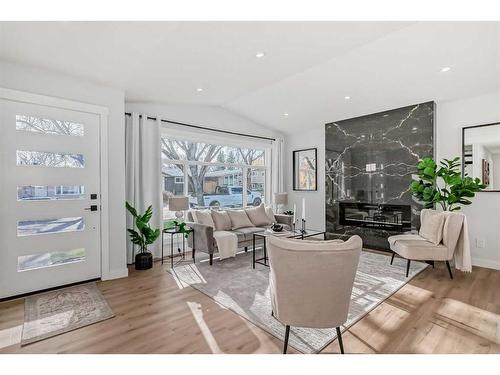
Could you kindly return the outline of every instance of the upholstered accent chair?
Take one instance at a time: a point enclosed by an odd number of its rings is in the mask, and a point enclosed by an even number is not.
[[[442,240],[437,245],[418,234],[405,234],[392,236],[388,238],[391,250],[393,251],[390,264],[392,265],[396,254],[403,258],[407,259],[406,276],[408,278],[411,260],[425,261],[434,266],[434,261],[445,261],[450,278],[453,279],[453,275],[449,261],[453,258],[461,232],[464,219],[463,214],[452,212],[444,212],[445,218],[442,233]],[[427,215],[431,210],[425,209],[421,211],[421,218],[422,224],[426,219]]]
[[[267,246],[270,262],[270,291],[273,316],[285,325],[285,336],[283,353],[286,354],[290,330],[290,326],[313,328],[336,328],[341,353],[344,353],[340,326],[346,322],[347,318],[353,285],[362,247],[362,239],[358,236],[354,236],[346,241],[338,240],[324,241],[291,239],[274,236],[269,236],[267,240]]]

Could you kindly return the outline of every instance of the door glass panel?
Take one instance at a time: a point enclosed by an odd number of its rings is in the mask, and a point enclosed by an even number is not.
[[[85,248],[79,248],[65,251],[57,251],[38,254],[28,255],[18,257],[18,264],[17,268],[18,272],[55,266],[79,262],[85,261]]]
[[[82,154],[61,153],[37,151],[32,151],[16,150],[17,160],[17,165],[21,166],[25,165],[30,166],[61,167],[76,168],[84,168],[84,158]]]
[[[84,136],[84,124],[67,121],[55,120],[23,115],[16,115],[16,129],[18,130],[39,133],[55,135]]]
[[[84,230],[84,221],[82,217],[70,217],[68,218],[33,220],[25,220],[17,222],[17,232],[18,236],[25,236],[42,234],[67,232],[80,231]]]
[[[84,199],[84,185],[68,185],[46,186],[25,185],[25,186],[17,186],[17,197],[18,201],[30,201],[51,200]]]

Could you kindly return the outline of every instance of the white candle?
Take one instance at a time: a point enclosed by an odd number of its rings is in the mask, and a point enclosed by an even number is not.
[[[302,219],[305,220],[305,198],[302,198]]]
[[[293,209],[293,223],[295,226],[296,218],[296,204],[294,204]]]

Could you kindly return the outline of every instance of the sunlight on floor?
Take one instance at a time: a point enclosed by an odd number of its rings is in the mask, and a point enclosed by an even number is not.
[[[20,343],[21,339],[22,329],[23,325],[20,325],[16,326],[0,330],[0,348],[8,347],[9,346]]]
[[[495,343],[500,345],[500,315],[477,307],[454,299],[445,298],[436,313],[436,318],[441,319],[447,323]]]
[[[179,267],[183,267],[183,271],[185,274],[184,279],[188,280],[181,280],[177,274],[174,267],[171,273],[179,289],[183,289],[193,284],[205,284],[207,283],[203,276],[195,264],[191,264],[185,265]]]
[[[199,327],[204,338],[210,348],[211,352],[215,354],[219,354],[224,353],[219,347],[214,336],[212,334],[208,326],[204,320],[203,316],[203,312],[201,308],[201,304],[194,302],[187,302],[188,307],[189,307],[198,326]]]

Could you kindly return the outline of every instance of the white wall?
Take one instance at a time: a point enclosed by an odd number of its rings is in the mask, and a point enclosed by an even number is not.
[[[462,135],[461,128],[465,126],[476,125],[500,121],[500,92],[448,102],[437,103],[436,129],[437,145],[436,155],[438,159],[446,157],[457,156],[461,154]],[[496,192],[477,193],[472,205],[463,209],[468,219],[473,262],[476,265],[500,269],[500,193]],[[476,248],[476,239],[485,239],[485,248]]]
[[[289,194],[289,206],[297,205],[298,214],[300,215],[300,202],[303,196],[306,200],[306,218],[308,227],[314,229],[325,229],[325,173],[324,168],[325,144],[324,123],[315,125],[286,136],[285,143],[285,186]],[[436,132],[436,159],[461,156],[462,127],[500,121],[500,92],[458,100],[437,103]],[[474,265],[500,269],[500,193],[495,192],[477,193],[472,205],[464,209],[468,219],[473,261]],[[317,146],[318,150],[318,192],[292,192],[292,150]],[[476,248],[476,239],[485,239],[485,248]],[[324,122],[337,120],[332,118]]]
[[[124,139],[124,92],[114,89],[97,85],[86,81],[54,73],[48,71],[21,65],[0,62],[0,87],[57,97],[98,105],[109,108],[109,140],[108,144],[109,158],[109,202],[110,220],[109,224],[110,232],[109,240],[110,260],[109,278],[122,277],[127,275],[126,260],[126,240],[124,203],[125,199],[125,162]]]
[[[289,135],[285,138],[285,153],[284,157],[285,173],[284,183],[285,189],[289,194],[289,208],[293,208],[294,203],[297,207],[297,218],[300,218],[302,214],[302,200],[304,197],[306,204],[306,216],[307,228],[313,229],[324,230],[326,224],[325,221],[325,128],[324,123],[310,128],[302,130],[300,133]],[[293,167],[292,152],[295,149],[318,148],[318,182],[318,191],[307,191],[301,192],[297,191],[293,191],[292,171]]]
[[[243,133],[253,135],[272,137],[280,136],[277,132],[254,122],[247,118],[234,113],[221,107],[204,105],[197,105],[162,103],[153,103],[127,102],[125,105],[126,112],[135,112],[144,113],[150,116],[157,116],[163,119],[170,120],[217,129]]]

